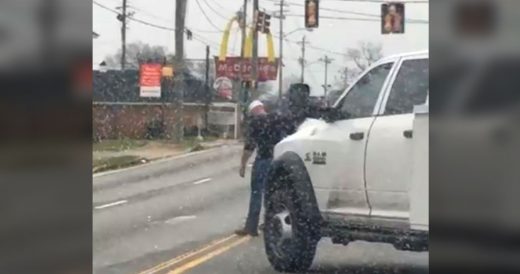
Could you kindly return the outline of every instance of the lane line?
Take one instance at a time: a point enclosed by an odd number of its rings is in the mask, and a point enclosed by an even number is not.
[[[187,215],[183,216],[178,216],[170,219],[166,221],[165,222],[165,223],[170,224],[175,224],[179,223],[183,221],[189,220],[197,218],[197,216],[193,215]]]
[[[169,272],[167,273],[170,274],[180,274],[201,264],[237,246],[251,239],[250,235],[245,237],[242,237],[228,245],[224,246],[209,253],[201,257],[199,257],[180,266]]]
[[[95,209],[102,209],[115,206],[127,203],[129,201],[125,200],[119,200],[121,201],[112,202],[114,203],[105,204],[100,206],[96,206]]]
[[[141,272],[138,274],[152,274],[162,270],[183,260],[190,258],[208,250],[220,244],[230,240],[239,236],[234,234],[222,239],[216,240],[201,248],[200,249],[191,251],[178,256],[172,259],[155,266],[147,270]]]
[[[212,180],[211,178],[207,178],[203,179],[193,182],[193,185],[196,185],[208,182]]]

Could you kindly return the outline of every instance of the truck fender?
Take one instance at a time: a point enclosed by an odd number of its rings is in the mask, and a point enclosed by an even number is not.
[[[321,224],[322,220],[315,194],[310,177],[302,160],[299,155],[293,152],[286,152],[279,157],[273,160],[266,184],[266,201],[269,200],[270,195],[285,184],[289,184],[288,187],[294,190],[298,200],[306,201],[300,205],[305,214],[308,218],[308,221],[313,224]]]

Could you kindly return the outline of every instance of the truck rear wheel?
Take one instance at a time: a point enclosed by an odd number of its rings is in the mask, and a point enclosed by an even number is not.
[[[303,209],[302,204],[308,202],[306,198],[309,195],[297,195],[297,191],[292,189],[283,183],[284,187],[274,190],[266,201],[266,206],[264,236],[264,241],[266,253],[269,261],[275,270],[282,272],[297,272],[307,270],[311,265],[314,258],[319,238],[319,224],[310,223],[310,221]]]

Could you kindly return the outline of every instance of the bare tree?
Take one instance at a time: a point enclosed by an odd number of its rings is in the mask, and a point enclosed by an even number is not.
[[[141,42],[135,42],[127,44],[126,49],[126,67],[132,69],[138,69],[140,62],[146,62],[150,61],[157,62],[162,62],[165,57],[172,60],[172,56],[166,54],[166,47],[158,46],[152,46],[148,44]],[[122,53],[120,48],[115,54],[107,56],[105,59],[107,66],[112,67],[118,67],[120,63]]]
[[[358,47],[354,48],[347,48],[347,61],[352,61],[356,66],[359,71],[363,71],[373,63],[379,59],[383,56],[382,51],[382,43],[375,43],[364,41],[360,41]]]
[[[361,73],[373,63],[378,60],[383,56],[381,43],[374,43],[366,41],[361,41],[356,48],[347,48],[345,60],[348,65],[338,70],[337,74],[335,77],[335,85],[337,89],[343,90],[347,88],[349,84],[353,81],[355,77]]]

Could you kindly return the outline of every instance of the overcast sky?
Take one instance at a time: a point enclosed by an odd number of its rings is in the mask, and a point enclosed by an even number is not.
[[[356,46],[360,41],[381,42],[385,55],[418,50],[428,49],[429,24],[409,22],[405,24],[406,33],[398,35],[382,35],[378,17],[381,12],[381,4],[376,1],[352,0],[320,0],[320,26],[312,32],[302,30],[290,34],[287,39],[293,41],[300,40],[304,34],[310,43],[306,50],[306,59],[309,64],[306,68],[305,81],[310,84],[314,95],[323,94],[324,64],[316,61],[326,55],[335,60],[329,66],[329,83],[333,83],[339,69],[345,65],[345,56],[337,53],[345,53],[347,48]],[[211,45],[211,55],[217,55],[222,36],[219,30],[223,30],[228,21],[243,4],[243,0],[188,0],[187,17],[186,26],[193,31],[196,39],[185,42],[187,58],[205,58],[205,44]],[[107,55],[115,53],[120,47],[120,24],[114,13],[93,5],[93,30],[101,36],[93,41],[93,65],[99,64]],[[137,19],[161,26],[174,28],[175,0],[128,0],[129,11],[134,11]],[[152,27],[133,21],[129,21],[127,35],[127,43],[139,41],[153,45],[165,46],[169,52],[174,53],[174,32]],[[300,45],[290,42],[284,42],[284,75],[300,76],[300,67],[297,60],[301,55]],[[428,1],[414,1],[419,3],[406,3],[406,19],[428,20]],[[230,55],[238,55],[240,47],[239,27],[235,25],[230,38],[228,51]],[[284,33],[304,27],[304,17],[288,16],[284,23]],[[305,0],[286,0],[288,14],[301,15],[305,12],[302,6]],[[280,10],[274,3],[280,0],[259,0],[261,8],[268,11]],[[121,5],[122,0],[94,0],[99,3],[113,9]],[[259,56],[265,56],[265,37],[260,35],[259,46]],[[377,21],[334,19],[325,19],[324,16],[350,18],[377,19]],[[271,31],[277,35],[279,31],[279,20],[272,18]],[[278,39],[275,39],[275,52],[278,57]],[[373,16],[351,14],[346,12],[355,12],[369,14]],[[252,7],[251,0],[247,6]],[[207,20],[204,14],[212,21]]]

